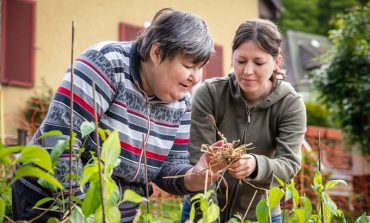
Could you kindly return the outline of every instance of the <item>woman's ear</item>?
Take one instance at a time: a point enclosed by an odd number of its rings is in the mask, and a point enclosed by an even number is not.
[[[159,50],[160,47],[159,43],[153,43],[150,49],[149,55],[150,59],[153,64],[159,64],[161,61]]]
[[[282,55],[278,55],[275,59],[274,71],[275,70],[279,70],[279,68],[282,62]]]

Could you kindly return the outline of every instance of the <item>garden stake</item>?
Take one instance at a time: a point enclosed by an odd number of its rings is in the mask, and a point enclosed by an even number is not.
[[[99,140],[98,123],[97,110],[95,93],[96,89],[95,82],[92,83],[93,93],[93,97],[94,115],[95,126],[96,132],[95,130],[97,156],[98,156],[98,166],[99,176],[100,186],[100,190],[102,205],[102,209],[103,221],[104,223],[106,222],[105,213],[105,209],[103,187],[102,177],[101,164],[101,160],[100,147]]]
[[[251,200],[245,213],[242,219],[241,223],[243,223],[251,206],[251,204],[252,204],[257,193],[257,190],[255,190],[254,194]]]
[[[318,132],[318,168],[321,175],[321,155],[320,140],[320,129]],[[322,222],[325,223],[324,219],[324,215],[323,204],[321,197],[320,200],[320,204],[321,214]]]
[[[70,151],[69,152],[69,198],[69,213],[73,212],[72,211],[72,198],[71,200],[72,192],[72,156],[73,130],[73,113],[74,107],[73,109],[74,100],[73,95],[74,97],[73,84],[73,63],[74,43],[74,21],[72,21],[72,30],[71,49],[71,57],[70,76],[70,130],[69,147]]]

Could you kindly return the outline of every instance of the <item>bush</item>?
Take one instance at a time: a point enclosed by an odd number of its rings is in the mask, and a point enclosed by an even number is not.
[[[335,109],[338,111],[337,116],[340,121],[341,127],[349,138],[351,142],[358,144],[361,146],[365,154],[370,154],[370,103],[369,99],[370,93],[370,2],[364,8],[357,8],[350,12],[339,16],[336,25],[337,29],[330,32],[330,38],[334,44],[325,56],[323,66],[315,72],[315,85],[319,91],[324,102],[330,109]]]

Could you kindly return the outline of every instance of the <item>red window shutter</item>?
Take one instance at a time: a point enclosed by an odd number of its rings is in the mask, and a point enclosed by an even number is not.
[[[205,80],[214,77],[220,77],[224,76],[223,71],[223,48],[221,45],[215,44],[214,49],[215,47],[215,54],[210,60],[208,64],[204,66],[203,71],[203,78],[201,79]]]
[[[119,40],[122,41],[127,41],[134,40],[138,37],[139,33],[145,28],[138,26],[121,22],[119,25]]]
[[[3,0],[2,17],[2,25],[3,29],[2,38],[2,59],[3,69],[1,73],[1,80],[3,84],[27,87],[32,87],[34,84],[35,40],[35,1],[29,0]]]

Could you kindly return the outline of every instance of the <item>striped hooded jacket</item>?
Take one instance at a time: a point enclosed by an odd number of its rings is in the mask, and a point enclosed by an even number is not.
[[[79,128],[83,121],[94,121],[94,112],[92,88],[92,83],[96,83],[96,104],[100,128],[112,130],[117,129],[119,133],[121,147],[120,164],[115,169],[113,175],[117,182],[124,187],[129,187],[144,196],[145,189],[144,164],[142,157],[143,138],[147,141],[146,146],[148,180],[154,182],[165,191],[175,194],[184,194],[188,192],[184,189],[183,178],[173,179],[165,179],[161,177],[185,174],[192,166],[188,163],[188,148],[191,111],[189,94],[185,97],[173,103],[165,103],[156,97],[148,97],[143,91],[139,73],[139,61],[136,42],[103,42],[95,45],[84,52],[74,63],[74,106],[73,129],[77,134],[77,143],[73,146],[77,151],[83,145]],[[60,138],[55,136],[36,140],[43,134],[51,130],[60,130],[65,135],[69,135],[70,71],[68,69],[66,75],[55,95],[45,119],[30,143],[40,145],[49,149],[55,145]],[[68,154],[64,154],[59,159],[57,174],[63,185],[68,189],[68,182],[69,160]],[[90,134],[85,144],[86,151],[96,148],[94,134]],[[22,178],[22,182],[35,190],[40,190],[36,183]],[[72,157],[74,166],[77,160]],[[83,156],[82,160],[87,160],[87,156]]]

